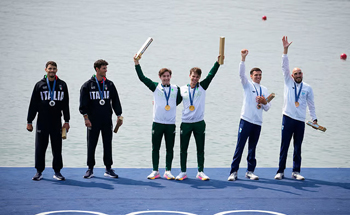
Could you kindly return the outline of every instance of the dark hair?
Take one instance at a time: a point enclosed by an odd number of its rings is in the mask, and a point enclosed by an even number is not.
[[[193,67],[190,71],[190,76],[193,72],[194,73],[198,75],[201,76],[202,72],[200,68],[196,67]]]
[[[45,66],[46,69],[49,65],[55,66],[57,69],[57,65],[56,62],[52,61],[48,61],[46,64],[46,68]]]
[[[262,74],[262,70],[260,68],[254,67],[256,68],[252,68],[250,72],[250,75],[252,75],[254,71],[260,71]]]
[[[96,68],[100,68],[99,69],[103,66],[107,66],[108,64],[108,62],[102,59],[97,60],[94,64],[94,68],[96,71]]]
[[[172,73],[172,71],[170,69],[166,68],[161,68],[163,69],[160,69],[159,73],[159,77],[163,75],[165,72],[169,72],[171,77]]]

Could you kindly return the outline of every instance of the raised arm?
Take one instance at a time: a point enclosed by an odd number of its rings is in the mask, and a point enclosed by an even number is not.
[[[286,84],[291,78],[292,80],[290,73],[289,64],[289,60],[287,55],[289,47],[290,46],[292,42],[289,43],[287,37],[288,36],[283,36],[282,40],[284,51],[283,50],[282,63],[282,69],[284,77]]]
[[[152,92],[154,92],[158,84],[157,82],[154,82],[150,79],[145,76],[144,75],[142,71],[141,67],[139,63],[139,60],[135,57],[137,56],[135,53],[134,59],[133,57],[135,65],[135,69],[137,73],[138,77],[142,83],[143,82]]]
[[[219,59],[221,55],[219,55],[217,60],[212,68],[205,79],[204,80],[200,82],[200,84],[206,91],[208,87],[212,80],[215,76],[220,66],[219,61]]]
[[[289,44],[287,37],[288,36],[283,36],[282,40],[284,49],[283,54],[287,54],[288,53],[288,49],[289,47],[292,43],[291,41]]]
[[[239,74],[241,82],[241,83],[243,86],[247,84],[248,82],[247,75],[246,77],[245,70],[245,61],[247,54],[248,56],[249,51],[246,49],[242,49],[241,52],[241,61],[239,67]]]

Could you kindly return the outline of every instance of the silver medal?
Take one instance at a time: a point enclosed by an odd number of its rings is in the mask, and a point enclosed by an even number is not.
[[[105,104],[105,100],[100,100],[99,103],[100,105],[104,105]]]
[[[49,103],[49,105],[53,107],[54,105],[55,107],[55,101],[51,100]]]

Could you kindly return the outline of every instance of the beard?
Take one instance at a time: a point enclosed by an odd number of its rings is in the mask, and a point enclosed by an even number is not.
[[[298,82],[298,84],[302,82],[302,78],[296,78],[298,79],[294,79],[297,84]]]

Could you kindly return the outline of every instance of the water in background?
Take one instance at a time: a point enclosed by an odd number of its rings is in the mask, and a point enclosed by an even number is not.
[[[344,62],[338,58],[344,52],[350,55],[349,39],[350,2],[345,0],[295,1],[212,1],[208,0],[186,1],[102,1],[42,1],[38,0],[24,1],[0,1],[0,70],[1,74],[0,95],[1,122],[0,137],[0,166],[34,166],[34,145],[35,133],[29,133],[26,129],[26,119],[30,97],[35,83],[43,77],[46,61],[53,60],[58,63],[58,76],[67,82],[70,94],[71,128],[67,140],[63,140],[63,155],[65,167],[86,167],[86,130],[83,119],[78,110],[80,86],[94,74],[93,63],[101,57],[109,62],[107,77],[113,81],[117,87],[123,108],[124,124],[113,138],[113,149],[114,167],[151,167],[152,92],[137,79],[132,57],[148,37],[153,37],[154,41],[144,55],[140,63],[146,76],[158,82],[157,74],[160,68],[167,67],[173,71],[172,82],[180,86],[189,83],[189,69],[195,66],[202,68],[204,78],[217,59],[220,36],[226,36],[225,61],[207,91],[205,119],[207,124],[206,137],[206,167],[229,167],[236,143],[243,93],[238,74],[241,48],[246,48],[250,51],[245,63],[248,71],[253,67],[260,67],[263,71],[262,84],[277,95],[265,116],[257,151],[258,167],[274,167],[278,166],[283,97],[283,77],[281,69],[282,36],[286,34],[293,43],[289,51],[291,68],[300,67],[304,73],[304,81],[313,87],[319,123],[328,129],[325,133],[306,127],[303,149],[303,167],[349,167],[349,139],[350,117],[347,110],[350,104],[348,74],[350,70],[349,60]],[[179,167],[179,129],[182,105],[177,108],[177,132],[173,167]],[[196,167],[196,151],[193,136],[189,148],[188,167]],[[103,167],[101,138],[96,153],[97,167]],[[165,148],[162,144],[160,166],[164,167]],[[48,148],[47,166],[51,166],[52,154]],[[287,162],[289,168],[292,164],[292,145]],[[241,165],[242,169],[246,167],[246,148]],[[267,15],[267,22],[261,19],[262,15]]]

